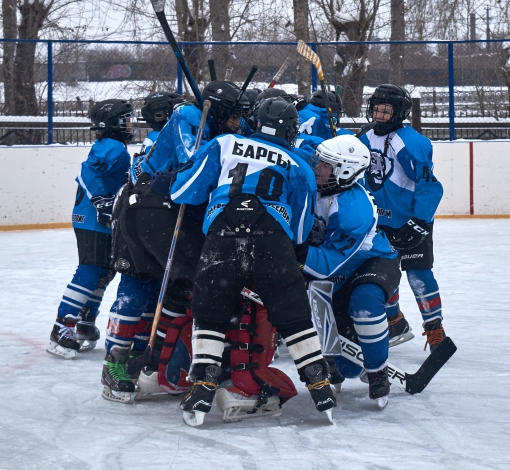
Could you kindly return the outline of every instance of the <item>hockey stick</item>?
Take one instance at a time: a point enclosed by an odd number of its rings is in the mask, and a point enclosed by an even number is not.
[[[325,78],[320,59],[318,55],[303,41],[299,39],[297,49],[298,53],[304,57],[312,63],[316,69],[322,91],[324,95],[327,113],[329,122],[331,127],[332,137],[337,137],[336,128],[333,119],[333,115],[325,83]]]
[[[158,299],[158,300],[152,326],[151,334],[149,340],[148,346],[152,351],[154,344],[157,331],[157,327],[159,323],[162,311],[163,301],[168,284],[171,269],[173,264],[175,248],[185,212],[185,206],[183,203],[179,209],[177,220],[175,225],[173,237],[171,243],[166,266]],[[209,100],[205,100],[203,104],[203,108],[199,128],[198,130],[193,153],[196,153],[200,146],[206,121],[211,104]]]
[[[273,88],[280,79],[283,74],[287,68],[290,64],[290,57],[287,57],[283,64],[282,65],[273,78],[271,82],[268,86],[268,88]]]
[[[216,81],[217,79],[216,71],[215,68],[215,64],[214,60],[210,59],[208,60],[208,64],[210,75],[211,82],[212,81]]]
[[[226,120],[228,121],[229,117],[235,109],[235,108],[238,104],[256,72],[258,70],[258,66],[254,65],[250,71],[250,72],[243,85],[239,93],[227,114]]]
[[[359,345],[338,334],[336,323],[332,314],[332,309],[326,307],[326,304],[331,306],[329,299],[330,292],[325,289],[323,295],[319,294],[316,305],[313,304],[313,299],[311,299],[312,309],[312,318],[322,344],[331,344],[331,350],[323,350],[324,355],[336,355],[340,354],[347,359],[364,368],[363,354]],[[446,337],[427,358],[416,373],[410,374],[395,366],[388,363],[388,374],[390,383],[400,388],[410,394],[414,394],[422,392],[441,368],[455,352],[457,348],[450,338]],[[247,298],[262,305],[260,297],[248,288],[243,288],[242,295]],[[335,341],[324,340],[324,331],[328,338],[338,338],[340,345]],[[312,281],[316,283],[325,281]]]
[[[168,41],[173,50],[176,57],[185,75],[195,97],[201,109],[203,108],[204,102],[200,91],[184,59],[167,20],[164,12],[165,0],[151,0],[152,5],[158,19]]]

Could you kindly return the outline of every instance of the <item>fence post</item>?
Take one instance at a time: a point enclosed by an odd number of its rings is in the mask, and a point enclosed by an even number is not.
[[[317,90],[317,72],[313,64],[311,64],[311,72],[312,88],[312,92],[318,91]],[[311,43],[311,48],[316,54],[317,52],[317,47],[315,43]]]
[[[448,61],[449,101],[449,133],[450,141],[456,140],[455,129],[455,114],[454,91],[454,58],[453,43],[449,41],[448,46]]]
[[[48,41],[48,49],[47,53],[48,57],[48,83],[47,94],[48,132],[47,144],[53,144],[53,76],[52,63],[53,59],[52,48],[52,41]]]
[[[411,124],[413,129],[420,133],[422,132],[421,125],[421,105],[420,103],[421,99],[421,95],[416,91],[412,93],[411,100],[412,104],[411,111],[411,120],[412,120]]]
[[[177,93],[181,95],[183,94],[183,84],[182,69],[178,61],[177,63]],[[178,42],[178,46],[181,53],[182,55],[182,45]]]

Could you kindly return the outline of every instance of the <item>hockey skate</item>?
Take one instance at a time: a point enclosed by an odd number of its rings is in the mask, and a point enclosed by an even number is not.
[[[390,389],[390,385],[388,377],[388,367],[386,366],[381,369],[373,372],[367,371],[367,375],[369,386],[369,397],[376,401],[377,406],[382,410],[387,406],[388,402],[388,397]]]
[[[318,411],[325,413],[330,423],[333,423],[332,410],[337,404],[336,396],[330,385],[327,372],[324,372],[324,366],[316,362],[305,367],[304,371],[307,387]]]
[[[103,368],[101,381],[104,386],[102,393],[103,398],[111,401],[123,403],[130,403],[132,400],[132,395],[135,390],[135,387],[126,371],[126,363],[129,353],[129,348],[123,348],[119,346],[113,346],[109,354],[107,354],[103,364]]]
[[[280,404],[280,398],[277,396],[267,396],[267,394],[260,395],[248,395],[233,385],[232,381],[228,381],[220,386],[216,393],[215,398],[216,405],[223,413],[223,422],[233,422],[247,419],[271,416],[279,416],[283,413]]]
[[[141,372],[148,363],[150,359],[151,355],[151,350],[148,346],[144,351],[136,350],[131,350],[128,359],[126,363],[126,370],[135,384]]]
[[[432,320],[423,323],[423,327],[425,331],[421,334],[427,337],[424,349],[425,351],[428,344],[430,348],[430,352],[433,352],[438,346],[446,337],[442,324],[442,318],[436,318]]]
[[[215,394],[218,387],[217,380],[222,372],[219,366],[214,365],[205,366],[203,380],[198,379],[194,382],[191,390],[181,401],[180,407],[183,412],[183,421],[190,426],[195,427],[202,425],[204,421],[205,414],[210,411]]]
[[[50,336],[50,343],[46,350],[49,353],[55,356],[65,359],[74,359],[76,352],[81,348],[75,332],[76,318],[68,316],[64,319],[57,317]]]
[[[326,361],[328,362],[330,373],[330,379],[329,379],[331,387],[332,387],[336,394],[340,393],[342,385],[345,379],[338,371],[333,357],[329,356],[325,357]]]
[[[399,345],[408,341],[414,338],[411,327],[408,323],[401,311],[400,311],[394,316],[388,318],[389,340],[389,348]]]
[[[95,348],[98,340],[100,339],[100,333],[99,329],[95,326],[95,322],[83,321],[79,321],[76,325],[76,338],[80,345],[80,348],[78,352],[83,352],[91,350]]]

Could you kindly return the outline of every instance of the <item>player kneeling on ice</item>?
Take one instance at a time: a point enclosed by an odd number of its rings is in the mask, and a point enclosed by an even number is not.
[[[316,191],[312,171],[306,163],[293,155],[293,146],[299,127],[297,111],[293,105],[280,98],[270,98],[263,103],[258,111],[256,132],[249,138],[236,135],[221,135],[200,149],[178,173],[171,190],[172,201],[183,204],[200,204],[209,200],[203,227],[206,238],[195,277],[191,309],[194,317],[193,358],[189,376],[194,386],[181,402],[185,422],[192,426],[202,425],[205,413],[209,412],[217,389],[226,331],[235,312],[238,294],[245,285],[254,285],[267,310],[268,319],[286,341],[287,347],[297,367],[301,381],[306,383],[318,410],[326,412],[330,419],[337,399],[329,386],[328,366],[322,355],[317,333],[313,327],[304,281],[297,264],[293,244],[301,243],[307,237],[312,226]]]
[[[357,181],[363,174],[370,162],[370,153],[367,147],[354,136],[342,135],[320,143],[310,162],[316,176],[318,195],[315,213],[315,225],[306,243],[296,247],[297,260],[302,263],[303,273],[315,279],[329,280],[334,283],[332,301],[334,314],[340,335],[360,344],[363,353],[365,368],[369,384],[369,395],[381,408],[386,405],[389,388],[387,361],[389,348],[388,329],[385,308],[385,304],[400,282],[400,274],[396,251],[392,248],[383,232],[377,230],[377,208],[373,198]],[[364,373],[361,368],[339,356],[334,359],[341,376],[352,378]],[[332,353],[323,349],[324,354]]]

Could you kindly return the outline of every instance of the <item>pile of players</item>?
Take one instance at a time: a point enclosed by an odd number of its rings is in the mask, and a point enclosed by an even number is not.
[[[78,188],[72,220],[78,244],[79,266],[64,293],[46,351],[66,360],[95,347],[101,334],[95,324],[104,291],[117,271],[121,274],[116,300],[111,307],[105,342],[106,354],[102,371],[103,398],[128,403],[134,394],[141,399],[185,393],[180,404],[186,424],[201,425],[215,398],[225,416],[243,417],[281,413],[281,404],[298,393],[289,377],[271,365],[279,333],[296,365],[300,380],[306,384],[317,409],[331,418],[344,378],[360,378],[369,384],[369,396],[381,408],[386,406],[390,389],[387,366],[388,348],[413,338],[413,334],[397,303],[401,269],[406,272],[423,318],[424,333],[432,351],[444,338],[440,294],[433,273],[432,220],[442,195],[442,187],[432,173],[432,143],[403,122],[410,115],[411,99],[404,87],[380,85],[368,101],[367,120],[372,124],[357,135],[338,126],[334,138],[326,112],[325,95],[320,91],[299,100],[280,89],[248,90],[244,95],[233,82],[213,81],[202,90],[203,99],[211,102],[200,148],[193,154],[202,112],[199,105],[167,91],[148,95],[140,112],[151,130],[132,162],[126,146],[133,139],[133,106],[126,100],[111,99],[95,104],[90,115],[97,138],[77,178]],[[339,356],[325,358],[312,321],[306,283],[317,278],[333,282],[332,307],[340,334],[362,346],[364,369]],[[147,346],[181,203],[187,205],[173,257],[168,288],[163,294],[162,312],[151,348]],[[335,92],[327,92],[337,126],[340,122],[341,100]],[[243,288],[257,292],[264,307],[242,297]]]

